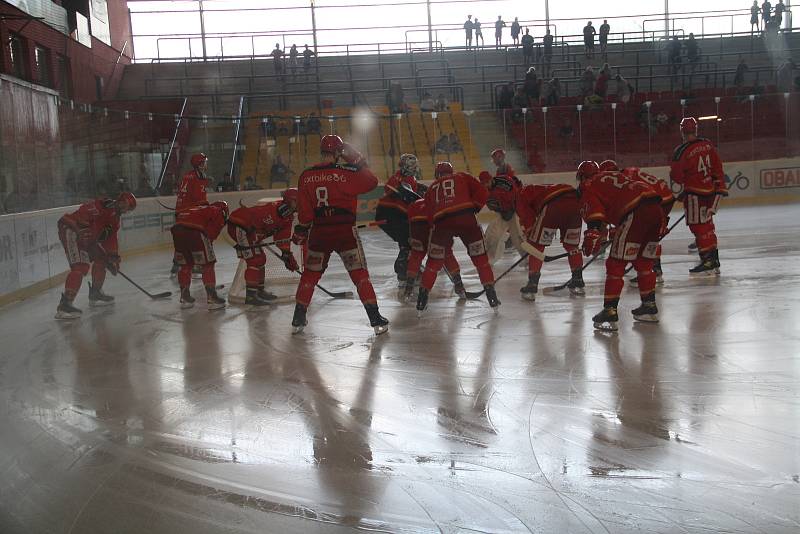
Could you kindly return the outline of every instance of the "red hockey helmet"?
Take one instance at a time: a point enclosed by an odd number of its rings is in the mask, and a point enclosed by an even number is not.
[[[680,130],[682,134],[692,134],[696,135],[698,131],[698,121],[693,117],[686,117],[681,120],[680,125]]]
[[[488,187],[493,178],[491,174],[487,171],[481,171],[479,175],[479,179],[482,185]]]
[[[343,151],[344,147],[344,142],[340,136],[336,135],[326,135],[321,138],[320,145],[320,152],[335,155],[339,155]]]
[[[620,170],[616,161],[610,159],[602,161],[599,165],[599,172],[615,171],[619,171]]]
[[[454,169],[451,163],[446,161],[436,163],[435,172],[435,178],[442,176],[452,175],[454,173]]]
[[[207,154],[201,153],[197,153],[191,156],[190,163],[193,168],[197,168],[200,167],[207,162],[208,158]]]
[[[580,181],[590,178],[601,171],[598,165],[595,161],[588,160],[581,162],[577,170],[576,178]]]
[[[491,153],[491,159],[495,165],[500,165],[504,162],[506,154],[502,148],[495,148]]]
[[[133,193],[125,191],[119,194],[116,200],[118,209],[123,212],[127,212],[132,211],[136,208],[137,204],[137,200]]]
[[[298,189],[294,187],[290,187],[292,188],[288,188],[281,193],[282,199],[286,201],[292,201],[297,202],[299,193]]]
[[[223,213],[225,220],[227,220],[229,215],[229,210],[228,203],[225,201],[216,201],[212,203],[209,205],[221,210]]]

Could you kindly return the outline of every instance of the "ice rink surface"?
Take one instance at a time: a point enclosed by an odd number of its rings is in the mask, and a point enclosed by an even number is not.
[[[723,209],[718,217],[723,275],[718,279],[688,279],[697,255],[687,255],[688,231],[682,224],[665,241],[665,285],[658,290],[661,324],[634,324],[628,311],[639,304],[638,293],[625,284],[619,334],[594,333],[590,319],[602,306],[602,264],[587,269],[587,297],[541,296],[532,304],[518,297],[527,275],[522,267],[497,284],[502,306],[496,315],[483,300],[458,303],[445,276],[440,274],[427,314],[418,321],[413,305],[398,302],[392,269],[395,247],[378,231],[364,233],[366,252],[383,313],[392,321],[389,334],[374,337],[358,300],[331,300],[317,290],[304,335],[290,336],[291,302],[255,313],[232,307],[222,312],[178,309],[177,297],[155,303],[120,279],[109,279],[105,291],[118,297],[114,308],[88,308],[86,286],[76,301],[85,316],[72,324],[53,320],[60,288],[0,310],[0,526],[1,533],[308,533],[358,530],[389,532],[704,532],[800,532],[800,232],[800,204]],[[153,292],[177,289],[169,277],[169,252],[128,259],[122,269]],[[229,287],[236,264],[231,247],[219,241],[218,281]],[[546,265],[540,288],[565,282],[569,275],[566,259]],[[338,260],[321,282],[327,289],[353,289]],[[476,273],[459,250],[468,289],[479,290]],[[495,271],[505,270],[517,257],[508,252]],[[293,295],[293,285],[274,288],[281,295]],[[199,280],[194,291],[204,304]]]

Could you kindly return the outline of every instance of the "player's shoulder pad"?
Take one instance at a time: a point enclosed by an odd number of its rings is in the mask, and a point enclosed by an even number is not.
[[[705,140],[701,138],[697,138],[696,140],[690,141],[685,142],[678,146],[674,151],[672,161],[678,161],[689,147],[694,144],[703,140]]]

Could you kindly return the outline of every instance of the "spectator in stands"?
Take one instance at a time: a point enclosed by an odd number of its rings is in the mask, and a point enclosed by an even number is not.
[[[426,91],[423,96],[420,102],[420,110],[424,112],[431,112],[436,111],[436,105],[434,100],[431,94]]]
[[[279,76],[283,74],[284,70],[283,65],[283,60],[284,52],[280,48],[280,44],[276,42],[276,47],[270,54],[274,60],[273,64],[274,68],[274,73]]]
[[[759,16],[760,11],[757,0],[753,0],[753,4],[750,9],[751,13],[751,17],[750,21],[751,25],[751,36],[753,33],[753,25],[757,31],[760,31]]]
[[[793,70],[797,67],[791,58],[787,58],[779,67],[777,70],[777,87],[780,92],[791,92],[793,87],[792,77],[793,79]]]
[[[270,176],[271,184],[274,186],[276,182],[281,182],[288,185],[290,181],[290,177],[293,172],[284,163],[281,156],[279,154],[271,167]]]
[[[459,152],[463,151],[463,147],[456,133],[451,131],[448,138],[451,152]]]
[[[525,28],[525,35],[522,37],[521,42],[523,49],[524,63],[526,67],[531,64],[533,60],[534,40],[533,36],[529,32],[529,28]]]
[[[524,93],[528,100],[528,105],[524,107],[532,107],[538,105],[541,91],[541,82],[537,74],[535,67],[531,66],[526,73],[523,86],[524,90]]]
[[[581,87],[581,96],[585,98],[593,94],[596,79],[593,68],[591,66],[587,66],[580,79]]]
[[[497,98],[497,104],[499,109],[509,109],[512,107],[512,103],[515,91],[514,90],[514,84],[509,82],[501,87],[500,93]]]
[[[561,87],[560,82],[558,78],[555,77],[548,81],[545,87],[544,92],[545,106],[553,106],[558,105],[559,100],[561,95]]]
[[[616,84],[616,90],[617,100],[622,103],[628,103],[631,99],[634,92],[634,88],[621,74],[617,74],[615,78]]]
[[[734,78],[734,85],[737,90],[737,95],[744,84],[745,74],[749,69],[745,63],[744,58],[740,58],[736,71]]]
[[[572,125],[565,118],[565,121],[559,129],[558,133],[559,137],[566,139],[570,138],[574,136],[574,129]]]
[[[263,136],[268,137],[275,137],[277,133],[276,128],[276,124],[273,118],[267,117],[262,122],[262,128]]]
[[[315,52],[309,49],[308,44],[305,44],[305,48],[303,52],[303,60],[304,74],[306,79],[308,78],[308,74],[311,67],[311,58],[317,55]]]
[[[298,65],[298,59],[299,53],[296,44],[292,44],[289,55],[289,66],[293,79],[297,78],[296,77],[296,73]]]
[[[700,57],[699,48],[697,41],[693,33],[690,33],[686,42],[687,60],[690,66],[692,73],[695,69]]]
[[[669,62],[672,67],[673,74],[677,73],[680,68],[681,62],[681,53],[682,45],[677,35],[674,35],[667,46],[667,50]]]
[[[156,191],[150,184],[147,176],[141,176],[139,180],[139,184],[134,194],[138,197],[147,197],[156,196]]]
[[[609,63],[605,63],[601,69],[599,73],[595,82],[594,90],[594,94],[601,97],[605,100],[608,92],[608,85],[610,81],[611,77],[611,70],[608,64]]]
[[[529,107],[528,97],[526,95],[523,87],[517,87],[512,103],[512,112],[511,117],[514,122],[521,122],[523,119],[522,109]]]
[[[554,39],[548,28],[543,38],[543,48],[545,71],[545,75],[549,74],[549,72],[552,56],[553,43]]]
[[[321,123],[319,117],[313,112],[311,112],[307,121],[306,125],[306,129],[308,134],[320,134],[321,130]]]
[[[498,19],[495,23],[495,35],[496,49],[500,50],[502,38],[502,29],[506,26],[506,22],[502,20],[502,16],[498,15]]]
[[[443,134],[437,141],[434,148],[436,153],[450,153],[451,149],[449,138],[448,134]]]
[[[595,47],[594,42],[596,31],[591,22],[592,21],[588,21],[587,25],[583,28],[583,32],[586,58],[592,58],[594,53],[594,49]]]
[[[230,173],[226,172],[223,176],[222,180],[216,184],[215,191],[218,192],[229,192],[235,190],[235,185]]]
[[[772,8],[771,4],[768,0],[764,0],[761,7],[763,24],[763,28],[766,30],[767,26],[771,20],[771,14]]]
[[[603,24],[599,27],[599,38],[600,50],[601,54],[605,55],[607,48],[608,36],[610,32],[610,26],[607,20],[604,20]]]
[[[521,32],[521,27],[518,21],[518,17],[515,17],[514,21],[511,26],[511,33],[512,41],[515,47],[519,47],[519,36]]]
[[[252,177],[251,175],[246,177],[243,189],[246,191],[257,190],[259,190],[263,188],[257,184],[253,176]]]
[[[783,0],[778,0],[778,2],[775,6],[774,11],[774,23],[777,29],[780,29],[783,19],[783,15],[786,10],[785,3],[784,5]]]
[[[441,112],[445,112],[449,110],[449,104],[448,100],[444,94],[445,93],[439,93],[436,100],[435,105],[435,110]]]
[[[469,50],[472,44],[472,38],[474,26],[472,19],[472,15],[468,15],[467,20],[463,25],[465,31],[466,45],[466,49]]]

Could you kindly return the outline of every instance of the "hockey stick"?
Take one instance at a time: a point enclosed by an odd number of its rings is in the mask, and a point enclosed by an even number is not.
[[[154,300],[166,298],[171,296],[172,292],[170,291],[166,291],[161,293],[153,294],[147,291],[122,272],[120,269],[116,272],[124,278],[134,286],[149,297]]]
[[[291,239],[282,239],[268,242],[260,243],[250,246],[233,245],[234,249],[241,251],[258,249],[266,247],[270,245],[276,245],[280,243],[285,243],[291,241]],[[360,229],[383,225],[386,224],[386,220],[381,220],[377,221],[373,221],[369,223],[365,223],[355,226],[355,228]]]
[[[171,211],[177,211],[176,208],[168,206],[164,204],[157,198],[156,197],[156,202],[164,208]]]
[[[607,247],[611,245],[612,241],[608,240],[601,245],[601,247],[595,255],[587,262],[580,268],[575,271],[581,273],[590,265],[604,252]],[[555,292],[565,289],[569,284],[572,280],[572,278],[566,282],[558,286],[543,289],[544,294]]]
[[[510,267],[498,277],[495,279],[495,283],[504,277],[530,255],[526,253]],[[561,254],[553,256],[545,256],[543,260],[545,263],[564,258],[570,255],[569,251]],[[471,300],[478,298],[485,293],[485,289],[479,292],[475,292],[465,291],[466,297]]]
[[[343,299],[352,298],[354,295],[352,291],[334,292],[328,290],[316,283],[316,287],[317,287],[332,298]],[[280,259],[282,259],[280,255],[268,244],[265,244],[265,248],[266,248],[274,255]],[[292,271],[297,273],[302,276],[302,272],[298,271]]]
[[[664,234],[659,240],[659,242],[671,232],[685,217],[685,213],[671,225]],[[632,264],[625,270],[624,274],[628,274],[633,268],[633,264]]]

